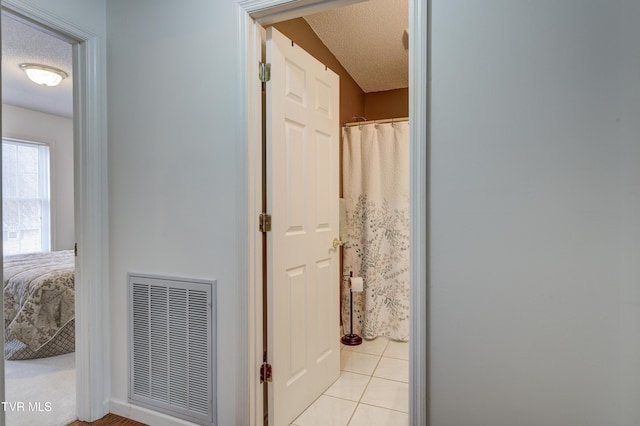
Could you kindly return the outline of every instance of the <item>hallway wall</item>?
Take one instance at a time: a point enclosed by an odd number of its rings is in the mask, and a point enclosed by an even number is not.
[[[481,424],[535,426],[636,425],[640,415],[640,267],[640,213],[639,74],[640,5],[625,1],[525,1],[495,0],[484,2],[434,0],[432,12],[431,257],[431,418],[433,426]]]
[[[110,253],[112,380],[111,401],[124,411],[128,406],[127,272],[218,281],[214,315],[217,319],[217,401],[219,425],[245,424],[248,413],[248,366],[239,362],[248,349],[246,345],[247,313],[241,310],[240,295],[248,284],[239,278],[246,261],[238,256],[240,246],[244,241],[239,232],[247,213],[238,211],[239,198],[245,196],[239,175],[245,172],[240,153],[247,149],[238,127],[239,102],[237,8],[235,0],[192,0],[188,2],[147,0],[108,0],[107,5],[108,38]]]

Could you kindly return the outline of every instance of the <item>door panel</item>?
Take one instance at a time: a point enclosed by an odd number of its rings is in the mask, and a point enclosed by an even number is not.
[[[273,380],[269,385],[269,423],[277,426],[289,424],[339,377],[340,362],[339,331],[339,297],[340,277],[338,252],[331,243],[338,237],[339,77],[272,27],[267,32],[267,61],[271,67],[271,80],[266,84],[267,104],[267,209],[272,215],[272,230],[267,236],[267,311],[268,357],[273,367]]]

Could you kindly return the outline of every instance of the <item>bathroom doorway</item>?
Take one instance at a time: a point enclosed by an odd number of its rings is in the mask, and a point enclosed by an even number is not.
[[[399,358],[387,357],[390,359],[395,359],[391,363],[393,366],[388,365],[381,369],[378,374],[386,374],[381,372],[384,369],[388,370],[390,369],[394,371],[395,376],[392,376],[399,382],[405,381],[402,384],[405,388],[404,394],[407,396],[404,399],[404,403],[403,408],[398,409],[397,407],[393,407],[397,411],[404,412],[405,421],[408,417],[408,412],[409,408],[408,399],[408,354],[409,352],[407,346],[408,346],[405,342],[404,349],[395,348],[390,350],[387,354],[394,354],[394,356],[399,356]],[[366,341],[366,344],[361,346],[357,348],[348,348],[348,355],[346,358],[352,357],[353,358],[366,358],[370,356],[371,358],[376,360],[375,363],[377,364],[389,344],[387,340],[381,337],[381,339]],[[374,372],[372,370],[366,378],[366,382],[361,390],[362,392],[370,380],[373,375],[376,382],[380,378],[375,376]],[[397,368],[397,364],[404,364],[404,373],[400,376],[396,375]],[[391,118],[401,118],[398,115],[407,117],[408,106],[409,105],[405,105],[405,112],[401,114],[392,115]],[[352,395],[348,397],[352,399],[350,402],[354,402],[354,408],[357,403],[362,395],[356,397]],[[363,119],[361,117],[365,115],[361,110],[357,114],[352,114],[350,118],[357,115],[359,120]],[[398,38],[398,44],[402,46],[402,31],[399,31]],[[397,122],[402,120],[387,120],[389,125],[393,127],[394,121]],[[341,119],[341,125],[352,120],[346,119]],[[407,328],[404,334],[404,341],[408,336],[408,324]],[[408,99],[406,99],[409,91],[405,88],[405,98],[408,104]],[[304,48],[303,41],[296,41],[296,45],[298,43]],[[380,123],[374,124],[375,127],[382,126],[382,124],[388,124],[379,122]],[[331,412],[336,410],[328,409],[330,410],[319,409],[319,411],[326,411]],[[358,129],[362,128],[362,123],[357,126]],[[407,301],[406,309],[408,312],[408,299]],[[296,21],[302,21],[304,26],[304,20],[301,19]],[[276,28],[278,28],[280,24],[275,24]],[[346,373],[357,374],[359,373],[348,372]],[[376,337],[369,334],[368,338],[369,337]],[[397,417],[392,417],[396,420],[393,421],[397,421]],[[376,365],[373,366],[373,370],[375,370]],[[406,267],[404,272],[408,272]],[[408,165],[408,157],[406,162]],[[351,349],[356,349],[353,351],[349,350]],[[352,401],[355,397],[356,401]],[[408,297],[408,291],[406,291],[407,295]],[[364,374],[363,377],[360,379],[364,379]],[[374,352],[372,353],[366,353],[368,352]],[[395,341],[393,346],[395,346]],[[310,31],[313,33],[313,30]],[[291,24],[290,22],[287,24]],[[385,363],[387,362],[385,359]],[[400,421],[401,423],[404,421]],[[407,190],[408,193],[408,187]]]

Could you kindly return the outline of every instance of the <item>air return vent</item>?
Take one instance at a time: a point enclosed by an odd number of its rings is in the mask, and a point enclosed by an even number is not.
[[[129,274],[130,336],[130,367],[129,402],[199,424],[208,425],[213,424],[215,410],[213,390],[215,381],[214,361],[214,333],[215,327],[212,311],[214,304],[214,282],[186,280],[180,279]]]

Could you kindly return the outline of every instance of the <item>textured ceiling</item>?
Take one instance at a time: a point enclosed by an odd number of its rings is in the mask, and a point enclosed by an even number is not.
[[[72,118],[73,111],[72,78],[72,45],[4,15],[1,17],[2,45],[2,103]],[[53,87],[40,86],[30,81],[25,74],[18,66],[22,63],[35,63],[52,66],[67,72],[69,77],[63,80],[59,86]]]
[[[308,16],[304,18],[323,42],[354,79],[365,93],[389,90],[408,87],[408,53],[403,44],[403,35],[408,26],[408,0],[370,0],[364,2]]]

